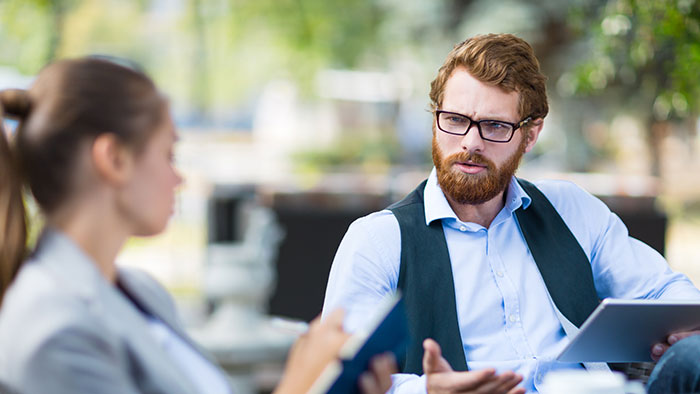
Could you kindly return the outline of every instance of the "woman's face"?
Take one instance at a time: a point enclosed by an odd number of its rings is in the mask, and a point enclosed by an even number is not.
[[[183,180],[174,167],[174,144],[177,138],[171,115],[167,112],[160,124],[147,142],[145,149],[133,157],[134,162],[133,171],[129,180],[119,194],[118,205],[127,221],[132,227],[132,235],[141,236],[149,236],[162,232],[174,210],[175,196],[175,189]]]

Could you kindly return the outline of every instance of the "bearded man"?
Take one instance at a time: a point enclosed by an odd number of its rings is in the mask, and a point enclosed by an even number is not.
[[[351,332],[361,328],[368,315],[386,295],[402,290],[413,335],[401,373],[393,376],[393,391],[403,393],[440,392],[518,393],[539,391],[544,374],[555,369],[608,369],[605,363],[567,364],[553,361],[585,319],[603,298],[700,300],[700,293],[684,275],[671,271],[663,257],[648,246],[630,237],[625,226],[601,201],[570,182],[549,180],[533,184],[513,176],[523,155],[534,147],[548,112],[545,80],[530,44],[512,35],[480,35],[463,41],[452,50],[431,85],[430,99],[434,115],[432,145],[434,168],[425,181],[400,202],[355,221],[348,230],[333,261],[324,304],[324,314],[340,306],[346,310],[345,328]],[[699,363],[686,360],[700,358],[700,336],[688,332],[671,334],[668,341],[649,350],[657,360],[669,346],[677,342],[654,371],[648,386],[650,392],[697,392],[700,388]]]

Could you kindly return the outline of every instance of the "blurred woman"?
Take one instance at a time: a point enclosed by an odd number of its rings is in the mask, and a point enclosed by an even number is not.
[[[0,366],[0,381],[21,393],[230,393],[224,373],[198,349],[181,327],[170,295],[144,272],[116,267],[115,258],[129,236],[148,236],[162,232],[173,211],[175,188],[183,181],[173,166],[173,146],[177,137],[166,99],[145,74],[103,59],[87,58],[57,62],[43,69],[30,90],[0,90],[0,115],[20,119],[12,144],[0,131]],[[305,393],[326,364],[335,358],[346,337],[341,328],[341,313],[322,323],[315,322],[293,348],[278,393]],[[22,193],[27,185],[45,218],[46,225],[33,253],[26,251],[26,221]],[[387,391],[394,362],[385,357],[376,359],[371,370],[360,381],[366,392]]]

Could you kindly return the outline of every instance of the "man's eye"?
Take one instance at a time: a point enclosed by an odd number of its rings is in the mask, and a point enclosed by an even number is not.
[[[466,119],[461,117],[455,116],[450,116],[452,117],[448,117],[447,120],[452,123],[462,123],[466,122]]]
[[[509,126],[498,122],[486,122],[482,124],[482,127],[487,128],[491,130],[496,131],[508,130]]]

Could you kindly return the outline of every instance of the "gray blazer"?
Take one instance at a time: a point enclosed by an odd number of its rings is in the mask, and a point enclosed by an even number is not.
[[[130,269],[119,269],[118,281],[124,292],[120,291],[102,276],[95,265],[69,238],[59,232],[46,230],[33,256],[25,262],[4,300],[0,313],[0,382],[21,393],[116,393],[195,393],[193,385],[183,374],[181,370],[159,346],[151,336],[147,321],[134,303],[169,326],[192,346],[198,348],[185,333],[177,317],[174,305],[169,295],[156,281],[141,271]]]

